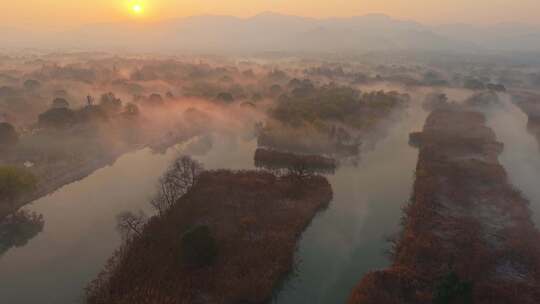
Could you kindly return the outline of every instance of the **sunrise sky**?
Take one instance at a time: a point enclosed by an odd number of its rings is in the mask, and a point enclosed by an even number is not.
[[[55,28],[76,27],[87,23],[108,22],[120,22],[128,20],[150,21],[205,14],[224,14],[245,17],[266,11],[313,17],[324,17],[362,15],[372,13],[383,13],[397,18],[410,19],[424,23],[435,24],[461,22],[479,24],[486,24],[504,22],[521,22],[539,24],[540,0],[98,0],[20,0],[16,1],[0,0],[2,2],[0,26],[34,28]]]

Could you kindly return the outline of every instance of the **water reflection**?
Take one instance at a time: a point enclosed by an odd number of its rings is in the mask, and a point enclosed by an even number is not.
[[[224,133],[198,137],[185,143],[169,149],[164,153],[153,153],[149,148],[122,156],[111,166],[98,170],[83,180],[67,185],[55,192],[32,203],[25,210],[43,215],[48,220],[42,232],[24,246],[12,248],[0,259],[0,293],[3,303],[17,304],[36,303],[82,303],[83,288],[97,275],[113,252],[120,244],[121,238],[116,229],[117,224],[116,216],[122,212],[143,210],[147,215],[154,212],[149,203],[150,199],[155,193],[157,181],[172,160],[180,154],[196,153],[195,158],[203,163],[207,169],[229,168],[234,169],[253,169],[253,154],[256,148],[256,142],[253,136]]]
[[[3,303],[81,303],[82,290],[89,280],[95,277],[120,241],[119,237],[115,230],[115,216],[123,210],[149,210],[148,199],[154,192],[154,185],[170,160],[178,153],[173,149],[163,155],[152,153],[146,149],[120,157],[113,165],[99,170],[83,180],[68,185],[51,194],[36,201],[24,210],[42,214],[48,220],[42,232],[34,238],[25,246],[11,249],[0,259],[0,293]]]
[[[42,215],[24,210],[21,210],[5,218],[0,224],[0,257],[13,247],[24,247],[29,241],[31,239],[37,235],[43,230],[44,224],[44,220]]]

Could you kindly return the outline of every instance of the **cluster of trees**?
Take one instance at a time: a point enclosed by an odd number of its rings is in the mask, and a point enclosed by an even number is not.
[[[93,104],[93,99],[88,95],[88,104],[79,109],[74,110],[70,108],[69,102],[63,98],[55,98],[52,103],[50,109],[39,115],[38,122],[41,127],[63,129],[80,123],[105,122],[110,118],[122,114],[127,117],[135,117],[139,115],[139,110],[137,104],[129,103],[123,106],[122,101],[112,93],[104,93],[100,99],[99,104]]]
[[[93,68],[82,67],[75,64],[65,65],[67,66],[51,65],[43,65],[41,69],[33,73],[34,77],[40,79],[47,79],[68,80],[72,80],[81,82],[86,83],[94,83],[98,78],[98,72]]]
[[[405,104],[408,100],[408,96],[394,92],[385,92],[381,91],[365,93],[363,94],[359,91],[347,86],[339,86],[334,84],[326,85],[316,88],[308,81],[296,84],[291,91],[291,96],[282,96],[274,110],[270,113],[271,117],[291,126],[299,127],[307,123],[314,124],[320,124],[324,121],[338,121],[353,127],[361,127],[366,125],[366,120],[377,120],[383,116],[387,115],[392,109]],[[371,115],[362,115],[367,113]]]
[[[181,156],[174,160],[167,170],[159,180],[158,193],[151,201],[151,205],[161,214],[165,213],[169,209],[170,209],[177,200],[188,192],[197,182],[200,175],[204,170],[204,168],[202,164],[188,156]]]
[[[157,194],[151,199],[150,204],[155,208],[159,215],[163,215],[174,206],[177,201],[195,186],[201,173],[205,170],[202,164],[188,156],[179,156],[169,166],[158,182],[157,189]],[[134,237],[141,237],[144,227],[147,223],[148,219],[145,213],[141,211],[136,213],[128,211],[121,213],[117,216],[117,229],[126,241]]]
[[[409,100],[409,95],[393,92],[387,92],[379,91],[363,93],[351,87],[332,84],[316,86],[309,80],[292,79],[287,85],[287,93],[281,96],[269,114],[270,118],[265,125],[257,126],[259,145],[297,152],[351,156],[357,155],[361,144],[361,134],[376,127],[383,120],[390,117],[394,110],[405,107]]]
[[[42,215],[34,213],[24,210],[20,210],[0,220],[0,256],[11,248],[14,247],[21,247],[26,245],[28,241],[34,237],[42,231],[44,226],[44,220]]]
[[[506,87],[502,84],[496,83],[485,83],[482,81],[478,79],[474,78],[468,78],[464,80],[464,88],[466,88],[472,90],[487,90],[497,92],[504,92],[506,91]]]

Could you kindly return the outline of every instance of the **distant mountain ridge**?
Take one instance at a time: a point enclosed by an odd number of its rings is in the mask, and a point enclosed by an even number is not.
[[[175,50],[217,52],[327,52],[393,50],[462,51],[540,51],[540,28],[521,24],[502,24],[486,27],[481,27],[463,24],[428,26],[412,21],[395,19],[385,15],[375,14],[345,18],[316,19],[266,12],[247,18],[228,16],[204,15],[152,23],[116,23],[87,25],[76,30],[59,33],[24,34],[13,30],[0,30],[6,46],[23,47],[114,49],[145,50]]]

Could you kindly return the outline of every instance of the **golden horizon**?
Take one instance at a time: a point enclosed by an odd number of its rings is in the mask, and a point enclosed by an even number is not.
[[[507,22],[520,22],[540,25],[536,12],[540,10],[540,0],[520,0],[511,2],[504,0],[481,0],[472,2],[467,0],[444,0],[440,1],[424,0],[336,0],[298,0],[293,2],[281,0],[233,0],[229,1],[191,0],[178,1],[170,0],[104,0],[84,1],[62,0],[22,0],[5,3],[2,11],[10,13],[0,19],[0,26],[37,28],[52,27],[60,28],[78,26],[91,23],[127,21],[135,17],[139,20],[158,21],[197,15],[228,15],[240,17],[250,17],[266,11],[298,16],[319,18],[356,16],[377,13],[388,15],[394,18],[412,20],[427,24],[461,23],[480,24],[489,24]]]

